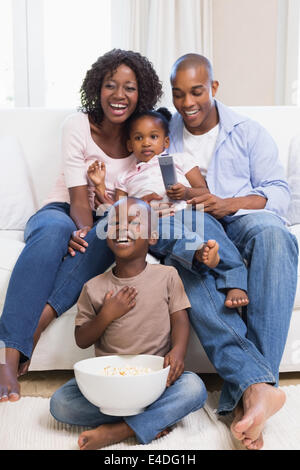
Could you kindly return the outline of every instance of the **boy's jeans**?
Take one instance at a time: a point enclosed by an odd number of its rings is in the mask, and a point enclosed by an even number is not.
[[[77,385],[75,378],[65,384],[55,392],[50,401],[50,411],[54,418],[58,421],[72,425],[88,426],[94,428],[103,424],[116,423],[124,420],[130,427],[134,431],[139,442],[143,444],[149,443],[156,437],[158,433],[171,426],[189,414],[203,407],[207,397],[207,393],[204,385],[201,379],[195,374],[191,372],[184,372],[171,386],[167,388],[163,394],[142,413],[138,415],[125,417],[119,417],[102,414],[97,407],[90,403],[81,393]]]
[[[252,384],[262,382],[278,385],[279,367],[287,337],[297,284],[298,247],[296,238],[287,230],[280,218],[275,215],[262,211],[235,218],[229,223],[224,223],[224,227],[229,237],[233,241],[248,264],[248,293],[250,301],[245,323],[236,310],[224,307],[225,295],[217,289],[215,279],[212,272],[198,274],[188,268],[170,253],[164,263],[175,265],[183,282],[192,307],[190,311],[190,320],[210,360],[225,382],[223,387],[218,412],[225,413],[234,409],[247,387]]]
[[[25,228],[24,239],[26,244],[18,259],[11,276],[2,315],[0,319],[0,338],[6,347],[17,349],[26,357],[30,357],[32,353],[34,334],[44,307],[48,302],[55,310],[59,316],[75,304],[82,288],[83,284],[93,277],[105,271],[114,262],[114,255],[108,247],[105,240],[100,240],[96,235],[96,225],[100,219],[94,214],[94,226],[84,239],[89,243],[85,253],[76,252],[75,258],[67,254],[68,243],[72,233],[76,228],[73,220],[69,217],[70,205],[66,203],[50,203],[41,209],[29,219]]]

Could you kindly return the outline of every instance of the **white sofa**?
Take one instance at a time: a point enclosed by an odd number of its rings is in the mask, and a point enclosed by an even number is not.
[[[28,165],[31,181],[34,188],[36,208],[39,208],[52,187],[60,169],[60,126],[65,116],[74,111],[69,109],[28,109],[21,108],[17,109],[0,109],[0,136],[16,136],[21,144]],[[82,350],[76,346],[73,335],[76,306],[75,306],[52,323],[43,334],[33,355],[30,370],[71,369],[76,361],[89,357],[93,355],[93,348]],[[281,159],[287,171],[289,147],[292,137],[299,133],[300,113],[300,108],[292,107],[246,107],[244,108],[235,108],[238,112],[248,115],[261,123],[271,134],[277,143]],[[24,245],[23,238],[23,231],[10,226],[10,230],[0,230],[0,313],[2,311],[10,275],[14,265]],[[297,294],[288,338],[280,369],[281,372],[294,371],[300,371],[300,284],[298,283]],[[186,368],[198,372],[206,373],[215,371],[204,352],[194,332],[192,330],[186,362]],[[296,225],[290,228],[297,235],[300,243],[300,225]]]

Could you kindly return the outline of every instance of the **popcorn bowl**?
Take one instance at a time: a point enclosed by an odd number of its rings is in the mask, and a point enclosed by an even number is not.
[[[102,413],[114,416],[127,416],[139,414],[143,412],[145,408],[155,401],[161,396],[165,389],[170,366],[163,368],[164,357],[152,355],[114,355],[110,356],[95,357],[77,362],[74,366],[74,370],[75,376],[79,389],[86,399],[99,408]],[[123,376],[119,375],[102,375],[104,368],[109,366],[115,368],[123,368],[127,367],[142,368],[150,368],[152,371],[141,375],[127,375]]]

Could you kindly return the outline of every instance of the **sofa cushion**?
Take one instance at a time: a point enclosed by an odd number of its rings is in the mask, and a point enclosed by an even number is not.
[[[300,280],[299,282],[300,276],[300,263],[298,263],[298,280],[296,293],[294,305],[294,309],[300,309]],[[289,228],[292,234],[293,233],[295,235],[298,241],[299,249],[300,247],[300,224],[297,224],[290,227]]]
[[[37,206],[35,201],[29,173],[26,161],[20,144],[15,137],[6,136],[0,138],[0,164],[1,168],[0,177],[0,197],[1,201],[0,212],[0,230],[24,230],[26,223],[29,218],[36,210]]]
[[[300,133],[292,139],[290,144],[288,160],[287,177],[291,192],[291,201],[288,214],[288,219],[292,225],[296,224],[300,224]]]
[[[24,231],[22,230],[1,230],[0,228],[0,237],[1,241],[4,237],[4,239],[16,240],[22,242],[24,242]]]
[[[6,295],[8,285],[12,270],[20,254],[23,249],[25,244],[21,241],[15,240],[8,238],[1,238],[0,249],[0,315],[1,315]]]

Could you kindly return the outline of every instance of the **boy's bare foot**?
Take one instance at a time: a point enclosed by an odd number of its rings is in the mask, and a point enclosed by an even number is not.
[[[95,450],[116,443],[120,442],[134,436],[135,434],[133,430],[124,422],[109,424],[104,424],[96,428],[91,430],[85,431],[79,436],[78,443],[80,450]]]
[[[266,422],[269,418],[281,409],[285,402],[286,397],[283,391],[271,385],[264,383],[257,383],[248,387],[244,393],[242,400],[242,404],[237,407],[234,420],[231,426],[231,431],[235,438],[242,441],[246,448],[258,450],[263,447],[263,439],[262,432]]]
[[[249,299],[245,291],[241,289],[234,288],[228,290],[225,302],[225,306],[229,308],[236,308],[245,306],[249,304]]]
[[[118,443],[129,438],[130,437],[134,437],[135,435],[134,431],[124,422],[109,424],[104,424],[96,428],[91,430],[85,431],[79,436],[78,443],[80,450],[95,450],[116,443]],[[170,432],[169,427],[158,434],[155,439],[157,439],[166,435]]]
[[[17,378],[17,373],[20,355],[19,351],[15,349],[11,348],[6,348],[5,353],[5,364],[0,364],[0,402],[13,401],[19,400],[20,396],[20,387]]]
[[[220,260],[219,253],[218,255],[219,244],[214,240],[208,240],[206,244],[205,242],[202,247],[196,251],[194,255],[198,262],[200,262],[206,265],[210,268],[213,268],[217,266]]]

